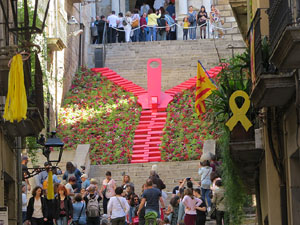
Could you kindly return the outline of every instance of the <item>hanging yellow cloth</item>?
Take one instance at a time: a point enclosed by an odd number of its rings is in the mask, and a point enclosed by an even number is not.
[[[48,177],[47,192],[47,199],[49,200],[54,199],[54,190],[53,179],[53,175],[51,169],[48,173]]]
[[[24,82],[24,76],[22,56],[19,53],[12,58],[12,60],[9,73],[8,86],[8,90],[3,118],[11,122],[14,122],[15,120],[19,122],[23,119],[26,119],[27,109],[27,99],[25,87]]]

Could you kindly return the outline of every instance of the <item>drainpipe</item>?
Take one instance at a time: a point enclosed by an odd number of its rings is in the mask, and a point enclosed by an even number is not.
[[[55,76],[55,109],[55,128],[58,124],[58,91],[58,81],[57,83],[58,77],[58,55],[56,50],[55,53],[55,66],[54,70]],[[55,22],[56,26],[55,31],[55,36],[58,37],[58,0],[55,0]]]
[[[17,192],[18,200],[17,213],[18,217],[17,222],[18,225],[22,225],[22,172],[21,159],[21,155],[20,150],[22,146],[22,142],[21,137],[16,137],[15,140],[15,147],[16,145],[15,152],[17,164],[17,168],[16,172],[17,176]]]
[[[280,197],[281,219],[281,224],[285,225],[288,224],[287,207],[287,199],[286,180],[284,164],[282,162],[283,159],[280,151],[284,151],[281,140],[283,132],[281,132],[281,128],[279,126],[280,122],[278,118],[282,118],[279,112],[276,112],[275,115],[277,116],[274,121],[277,127],[275,128],[276,130],[278,141],[278,149],[279,154],[278,158],[277,156],[274,145],[273,138],[273,131],[272,122],[273,124],[272,117],[272,113],[271,108],[268,108],[267,113],[267,128],[269,147],[271,152],[273,163],[277,171],[280,181]]]
[[[79,49],[78,64],[78,70],[82,65],[82,34],[80,34],[79,39]],[[82,12],[81,14],[82,6],[80,2],[79,4],[79,19],[80,29],[82,29]]]

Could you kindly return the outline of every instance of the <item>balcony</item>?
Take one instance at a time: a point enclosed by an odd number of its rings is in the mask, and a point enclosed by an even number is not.
[[[250,97],[251,101],[256,108],[268,107],[277,106],[283,106],[288,103],[291,98],[295,96],[295,92],[296,88],[294,75],[290,74],[286,75],[270,74],[266,74],[260,76],[256,83],[255,87],[254,87]]]
[[[300,38],[299,13],[297,16],[295,12],[299,12],[299,9],[295,10],[293,7],[294,1],[289,2],[285,0],[270,0],[270,7],[268,11],[269,17],[270,38],[271,52],[271,56],[270,60],[279,70],[284,71],[290,71],[294,69],[300,69],[300,59],[299,55],[300,51]],[[290,2],[292,6],[289,5]],[[300,5],[297,4],[299,8]]]
[[[3,119],[2,116],[4,112],[5,99],[7,95],[8,86],[8,82],[9,68],[6,66],[10,58],[7,56],[3,58],[1,55],[2,62],[0,66],[0,126],[2,126],[4,132],[7,136],[12,137],[18,137],[35,136],[39,134],[44,127],[44,104],[42,72],[40,67],[39,60],[35,59],[35,74],[30,73],[30,61],[24,61],[24,80],[27,97],[28,106],[27,113],[27,119],[20,122],[14,122],[12,123]]]

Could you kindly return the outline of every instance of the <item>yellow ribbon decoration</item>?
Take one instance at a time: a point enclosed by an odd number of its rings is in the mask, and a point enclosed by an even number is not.
[[[48,177],[47,192],[47,199],[49,200],[54,199],[54,191],[53,178],[53,174],[51,170],[48,173]]]
[[[248,94],[245,92],[240,90],[236,90],[230,97],[229,102],[230,109],[232,110],[233,116],[227,121],[226,126],[228,126],[231,132],[233,129],[239,121],[240,121],[242,125],[245,129],[247,131],[253,125],[247,117],[246,114],[250,107],[250,102]],[[240,109],[238,107],[235,100],[237,97],[241,97],[244,98],[244,102]]]
[[[13,122],[15,121],[20,122],[23,118],[24,120],[26,119],[27,107],[27,100],[25,87],[24,82],[24,80],[23,63],[21,54],[16,54],[12,59],[12,61],[10,67],[8,83],[8,90],[3,118],[8,121]]]

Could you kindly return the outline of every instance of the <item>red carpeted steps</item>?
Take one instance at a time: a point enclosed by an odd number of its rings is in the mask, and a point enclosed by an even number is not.
[[[141,94],[145,94],[146,92],[146,90],[130,81],[125,79],[118,74],[112,70],[111,70],[108,68],[93,68],[92,71],[95,72],[101,73],[101,75],[105,77],[109,80],[123,88],[125,90],[132,93],[136,96],[140,95]]]
[[[182,91],[190,89],[196,85],[197,77],[196,75],[195,77],[191,78],[188,80],[164,92],[173,96],[177,94],[178,93],[182,92]],[[212,78],[216,77],[218,73],[222,70],[222,66],[217,66],[207,71],[208,75]]]
[[[134,141],[133,139],[134,144],[132,150],[132,156],[131,163],[139,163],[156,162],[161,161],[161,154],[160,150],[161,140],[164,133],[163,129],[165,125],[167,117],[166,107],[158,107],[157,100],[156,96],[151,98],[152,103],[151,108],[146,110],[143,108],[140,119],[139,123],[135,131]],[[130,81],[123,78],[115,72],[107,68],[93,68],[92,71],[100,73],[109,80],[118,85],[128,92],[132,92],[136,96],[142,95],[148,92],[146,90]],[[197,76],[196,76],[164,92],[173,96],[185,90],[193,88],[196,84]],[[215,77],[222,69],[221,65],[213,68],[207,72],[210,77]]]
[[[139,163],[148,162],[161,161],[161,155],[160,148],[161,140],[163,133],[164,126],[167,116],[167,112],[154,112],[157,110],[145,110],[141,112],[140,122],[135,132],[135,136],[134,141],[132,158],[131,163]]]

